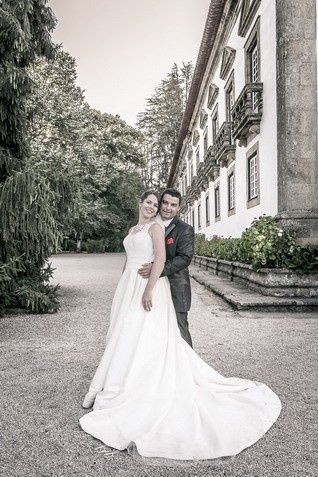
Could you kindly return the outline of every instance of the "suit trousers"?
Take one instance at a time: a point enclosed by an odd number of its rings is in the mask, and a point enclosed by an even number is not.
[[[188,313],[186,312],[182,312],[176,311],[177,320],[181,335],[184,340],[192,347],[192,340],[188,327],[188,316],[187,318]]]

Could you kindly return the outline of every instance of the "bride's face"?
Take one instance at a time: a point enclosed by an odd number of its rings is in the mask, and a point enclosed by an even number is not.
[[[140,202],[140,212],[143,217],[147,219],[149,219],[153,217],[157,214],[158,208],[158,200],[156,196],[152,194],[150,194],[143,200],[145,201]]]

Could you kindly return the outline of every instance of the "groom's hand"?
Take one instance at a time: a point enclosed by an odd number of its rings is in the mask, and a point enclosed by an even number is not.
[[[138,271],[139,274],[144,278],[149,278],[151,271],[152,267],[152,263],[146,263],[148,264],[143,264],[141,268]]]

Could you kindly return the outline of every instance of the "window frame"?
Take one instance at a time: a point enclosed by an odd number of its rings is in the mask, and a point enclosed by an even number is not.
[[[201,201],[199,201],[198,204],[197,210],[198,226],[198,230],[200,230],[202,225],[201,216]]]
[[[212,141],[213,145],[215,144],[217,135],[219,130],[219,119],[218,108],[218,104],[216,104],[211,115],[212,129]]]
[[[227,82],[224,88],[225,95],[225,105],[226,121],[228,122],[232,122],[232,113],[231,111],[233,106],[235,102],[235,86],[234,69],[233,69]],[[229,92],[232,91],[233,95],[233,103],[231,108],[230,104],[230,96]]]
[[[221,209],[220,190],[220,184],[219,182],[215,185],[214,190],[214,207],[215,221],[219,221],[221,217]]]
[[[205,130],[204,128],[203,139],[203,157],[205,157],[205,155],[208,149],[208,126],[206,126]]]
[[[194,158],[191,158],[189,162],[189,185],[193,184],[192,183],[192,181],[194,177],[193,159]]]
[[[195,151],[195,158],[196,170],[197,172],[200,162],[200,145],[198,145]]]
[[[258,63],[258,78],[256,82],[261,82],[261,62],[260,39],[260,16],[258,16],[256,20],[248,38],[244,46],[245,56],[245,83],[253,83],[252,78],[252,65],[251,61],[252,61],[251,55],[256,45],[257,49]]]
[[[209,226],[210,224],[210,204],[209,193],[208,191],[205,195],[205,218],[206,226]]]
[[[228,171],[227,180],[227,186],[228,206],[228,216],[234,215],[235,214],[236,206],[236,201],[235,172],[235,168],[233,167]],[[231,178],[233,178],[233,205],[231,208]]]
[[[260,204],[260,171],[259,148],[259,143],[257,142],[247,151],[246,156],[246,174],[247,186],[246,190],[247,198],[247,208],[250,208]],[[250,173],[250,162],[255,156],[255,162],[257,173],[257,177],[256,181],[257,187],[257,195],[252,197],[251,197],[250,193],[251,187],[250,178],[251,180]]]

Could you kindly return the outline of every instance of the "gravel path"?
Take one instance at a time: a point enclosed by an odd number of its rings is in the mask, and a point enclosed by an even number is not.
[[[313,477],[317,475],[317,443],[313,440],[317,431],[317,331],[318,313],[266,314],[234,311],[219,298],[208,292],[200,285],[193,283],[193,304],[190,317],[190,323],[195,349],[201,357],[224,375],[243,377],[265,382],[280,396],[284,409],[278,421],[260,441],[234,458],[199,462],[162,461],[155,459],[145,459],[109,449],[80,429],[77,419],[84,414],[81,403],[104,347],[109,307],[115,287],[121,273],[123,254],[87,255],[65,254],[51,258],[56,269],[54,283],[61,283],[61,309],[59,313],[48,315],[11,315],[0,319],[1,353],[1,426],[0,475],[4,477],[74,477],[164,477],[168,476],[199,477],[213,476],[218,477]]]

